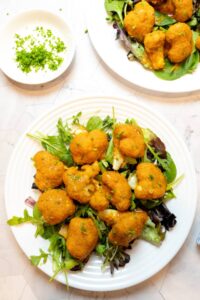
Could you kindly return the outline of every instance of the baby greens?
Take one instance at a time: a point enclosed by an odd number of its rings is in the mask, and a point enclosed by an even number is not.
[[[113,23],[113,26],[116,30],[116,37],[123,45],[128,52],[127,56],[129,60],[137,60],[146,68],[151,69],[151,65],[146,57],[146,53],[143,44],[130,37],[125,31],[124,26],[124,19],[127,13],[134,8],[134,5],[140,1],[128,0],[105,0],[105,9],[108,15],[107,20]],[[175,80],[187,74],[190,74],[194,72],[198,65],[200,57],[199,56],[199,52],[195,46],[196,37],[200,34],[200,8],[199,1],[193,0],[193,16],[187,23],[193,31],[194,39],[194,46],[193,51],[190,56],[186,58],[183,62],[177,64],[170,62],[168,58],[165,58],[165,67],[161,70],[152,71],[157,77],[161,79],[170,81]],[[155,7],[155,24],[153,30],[161,30],[165,33],[169,27],[177,22],[174,18],[158,11],[157,11]]]
[[[120,157],[122,164],[118,167],[118,172],[126,178],[130,188],[131,197],[130,202],[129,212],[133,212],[141,209],[147,213],[149,218],[142,231],[141,238],[149,242],[154,245],[159,246],[165,237],[166,231],[172,228],[176,223],[176,217],[166,208],[165,203],[169,200],[175,198],[174,187],[181,181],[182,177],[177,178],[177,173],[176,166],[171,156],[167,151],[164,143],[155,133],[150,130],[145,128],[141,128],[146,148],[144,157]],[[33,208],[31,214],[26,208],[22,217],[13,216],[7,223],[11,226],[19,225],[25,223],[30,223],[36,226],[35,237],[40,236],[49,242],[47,250],[40,249],[38,255],[32,255],[30,259],[33,265],[38,266],[50,260],[52,262],[53,274],[51,280],[55,278],[60,271],[67,275],[68,270],[76,271],[82,269],[87,260],[81,261],[73,258],[68,251],[65,238],[62,234],[62,229],[67,228],[70,221],[73,217],[91,218],[96,226],[99,239],[95,251],[103,260],[102,270],[109,266],[112,275],[114,270],[124,266],[129,262],[130,257],[126,250],[131,248],[130,243],[127,248],[112,244],[109,241],[108,235],[112,227],[101,219],[99,213],[90,206],[90,203],[84,204],[76,203],[76,210],[74,214],[57,225],[50,225],[46,223],[39,210],[37,203],[31,197],[24,202]],[[40,142],[43,148],[64,162],[67,168],[71,166],[81,168],[74,163],[70,150],[70,143],[75,135],[74,128],[79,130],[84,133],[99,129],[106,133],[109,143],[104,157],[99,163],[101,171],[94,179],[101,187],[103,171],[114,171],[114,159],[116,161],[113,131],[115,128],[117,121],[115,117],[115,113],[113,108],[113,115],[102,118],[97,115],[90,117],[87,122],[82,123],[82,113],[80,112],[65,122],[60,118],[56,125],[57,132],[53,135],[47,135],[42,133],[28,134],[28,137]],[[167,183],[166,191],[163,197],[156,199],[141,200],[136,198],[134,189],[137,182],[136,170],[137,166],[140,162],[150,162],[158,166],[165,176]],[[130,125],[139,126],[134,118],[128,118],[124,123]],[[110,200],[108,210],[115,214],[118,213]],[[60,186],[57,188],[64,188]]]

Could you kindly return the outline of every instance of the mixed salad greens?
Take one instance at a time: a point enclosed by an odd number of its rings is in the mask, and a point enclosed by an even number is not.
[[[37,266],[46,263],[49,258],[52,262],[53,272],[52,280],[59,272],[63,272],[66,276],[66,282],[68,270],[77,271],[82,269],[88,260],[80,261],[71,256],[66,246],[66,242],[63,233],[63,225],[68,224],[72,217],[88,217],[92,219],[97,228],[99,237],[99,241],[95,249],[95,253],[103,258],[103,270],[109,265],[112,275],[114,270],[122,267],[129,262],[130,256],[125,250],[131,249],[131,245],[124,247],[111,244],[108,239],[108,234],[110,227],[99,217],[98,212],[93,209],[89,204],[83,204],[77,203],[75,214],[69,217],[59,224],[55,225],[50,225],[45,222],[38,208],[37,202],[30,197],[24,201],[28,206],[32,208],[32,213],[25,209],[22,217],[13,216],[7,223],[11,226],[18,225],[24,223],[30,223],[36,226],[35,237],[40,236],[49,242],[48,252],[41,249],[38,255],[32,255],[30,259],[33,265]],[[148,129],[142,128],[146,149],[144,157],[136,159],[129,160],[117,171],[126,178],[131,187],[135,179],[135,170],[138,163],[143,162],[152,162],[158,166],[163,171],[167,181],[167,188],[164,196],[154,201],[140,200],[135,197],[134,190],[132,188],[131,205],[129,211],[133,211],[137,209],[141,209],[147,212],[148,218],[141,235],[141,239],[147,241],[156,246],[160,246],[165,237],[167,231],[171,230],[176,225],[176,216],[170,212],[166,205],[167,201],[176,197],[174,192],[174,188],[180,181],[182,177],[177,178],[177,173],[176,166],[171,156],[167,151],[165,146],[158,136]],[[102,172],[112,170],[117,159],[113,151],[114,147],[113,142],[113,130],[117,121],[113,112],[113,117],[107,116],[103,119],[98,116],[93,116],[88,120],[86,124],[81,124],[81,113],[74,115],[71,121],[64,122],[60,118],[57,123],[57,134],[53,135],[47,135],[40,133],[32,134],[28,134],[29,137],[39,141],[44,149],[58,158],[68,167],[75,165],[69,147],[71,141],[75,133],[83,127],[89,131],[96,129],[101,129],[108,135],[109,143],[105,157],[99,163]],[[137,124],[134,119],[126,119],[125,124]],[[113,208],[111,204],[109,209],[112,213]],[[115,1],[120,3],[122,8],[122,1]],[[37,188],[34,183],[32,188]],[[118,14],[122,13],[119,9]]]
[[[105,9],[108,15],[107,20],[108,22],[113,24],[113,26],[116,31],[116,39],[122,42],[124,46],[127,51],[127,56],[129,60],[138,60],[145,68],[149,69],[149,65],[145,58],[145,50],[144,45],[128,35],[125,30],[124,25],[124,19],[127,13],[134,8],[135,4],[141,1],[139,0],[105,0]],[[193,0],[193,14],[191,18],[187,23],[190,27],[192,31],[193,35],[193,49],[191,55],[182,62],[178,64],[173,63],[167,58],[165,58],[165,65],[164,69],[160,70],[155,70],[153,71],[156,76],[164,80],[174,80],[180,78],[186,74],[191,73],[197,68],[199,61],[199,52],[195,46],[196,40],[200,33],[200,2],[197,0]],[[155,9],[155,24],[152,31],[160,30],[166,32],[170,25],[177,23],[177,21],[171,16],[161,13]]]

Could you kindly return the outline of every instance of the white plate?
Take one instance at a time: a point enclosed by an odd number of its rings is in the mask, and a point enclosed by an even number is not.
[[[103,291],[122,289],[129,286],[137,284],[149,278],[164,267],[176,254],[184,242],[189,232],[194,216],[196,205],[196,183],[194,171],[189,153],[183,141],[173,127],[159,114],[142,105],[127,99],[111,97],[87,97],[76,99],[69,101],[64,104],[52,109],[37,120],[33,124],[27,131],[33,133],[38,131],[50,134],[54,133],[58,118],[66,119],[81,111],[88,117],[99,111],[99,115],[105,117],[107,114],[112,115],[112,107],[115,107],[116,116],[119,121],[123,121],[127,118],[135,118],[141,126],[150,128],[163,140],[176,163],[178,171],[178,175],[183,174],[185,175],[183,182],[177,187],[175,192],[178,197],[174,200],[170,201],[167,205],[172,212],[177,216],[177,224],[173,230],[167,233],[166,238],[161,247],[158,248],[141,240],[137,241],[130,252],[131,256],[131,261],[124,267],[115,272],[113,277],[107,269],[103,274],[101,268],[101,260],[93,254],[83,271],[79,272],[69,273],[68,278],[70,286],[86,290]],[[13,153],[7,172],[5,192],[5,199],[8,219],[15,215],[21,216],[25,206],[24,201],[29,195],[36,199],[38,193],[31,190],[31,185],[33,181],[34,169],[31,162],[31,158],[41,148],[38,143],[30,139],[24,134],[19,141]],[[27,256],[39,254],[39,248],[47,248],[48,242],[40,238],[35,239],[34,234],[35,228],[31,225],[26,224],[12,228],[13,233],[20,246]],[[50,276],[52,275],[52,267],[50,262],[40,267],[40,269]],[[61,273],[57,278],[58,281],[65,283],[65,277]]]
[[[69,27],[59,16],[55,15],[50,12],[41,10],[31,10],[19,14],[14,17],[1,29],[0,36],[1,43],[0,47],[1,51],[0,62],[0,67],[3,72],[14,81],[24,84],[31,84],[35,85],[50,82],[57,78],[66,71],[72,60],[75,52],[75,45],[73,37],[71,31]],[[51,29],[53,34],[57,37],[60,37],[66,45],[67,49],[65,52],[59,53],[64,59],[63,63],[60,66],[56,71],[46,70],[47,71],[41,70],[37,72],[33,71],[27,74],[23,72],[17,67],[17,63],[15,61],[15,33],[22,35],[20,36],[25,36],[32,33],[37,26],[41,26],[45,29]]]
[[[136,61],[129,61],[127,58],[127,52],[118,40],[116,40],[116,30],[106,20],[107,15],[104,6],[104,0],[87,0],[86,11],[86,17],[88,32],[93,45],[95,49],[101,58],[108,67],[117,74],[129,82],[142,88],[144,88],[158,92],[169,93],[182,93],[196,91],[200,89],[199,81],[200,75],[200,65],[194,73],[186,75],[181,78],[174,81],[165,81],[156,77],[152,71],[145,70],[140,63]]]

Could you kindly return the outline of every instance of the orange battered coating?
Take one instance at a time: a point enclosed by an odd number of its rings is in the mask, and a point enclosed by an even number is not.
[[[89,203],[92,208],[98,211],[102,211],[109,207],[109,194],[106,188],[101,186],[97,183],[96,184],[96,190],[94,194],[92,195]]]
[[[91,165],[86,165],[81,168],[79,171],[76,167],[72,167],[66,170],[63,176],[63,180],[66,187],[67,194],[73,199],[76,200],[81,203],[88,203],[96,190],[95,184],[93,183],[93,179],[100,171],[100,169],[97,161],[95,163],[90,166]]]
[[[200,36],[199,36],[196,41],[196,47],[200,52]]]
[[[45,192],[40,196],[38,202],[37,201],[38,207],[46,223],[53,225],[57,224],[63,221],[68,217],[74,214],[76,208],[72,200],[69,198],[64,190],[54,189]]]
[[[133,211],[135,212],[130,212],[122,213],[117,221],[113,226],[108,236],[110,242],[115,245],[123,246],[128,247],[129,243],[140,236],[148,217],[147,213],[143,211]]]
[[[176,20],[180,22],[184,22],[188,20],[192,17],[193,11],[193,5],[192,0],[173,0],[174,10],[173,16]]]
[[[192,52],[193,48],[193,43],[192,32],[190,28],[187,24],[183,23],[177,23],[175,24],[170,26],[166,33],[166,40],[169,46],[169,51],[168,49],[167,55],[170,61],[174,63],[180,63],[186,59]]]
[[[126,32],[127,30],[128,35],[134,38],[140,42],[142,42],[146,34],[151,32],[153,30],[154,22],[155,24],[154,8],[145,1],[141,1],[135,5],[133,10],[132,10],[125,16],[124,21],[124,25]]]
[[[119,212],[119,211],[112,209],[106,209],[104,210],[99,212],[98,215],[100,219],[104,221],[107,225],[112,225],[116,223],[122,213]]]
[[[130,204],[131,193],[131,189],[125,177],[117,172],[113,171],[108,171],[103,173],[102,177],[102,181],[104,185],[108,188],[110,195],[110,202],[120,211],[125,211],[129,208]]]
[[[148,0],[146,1],[153,5],[158,5],[163,3],[165,1],[163,0]]]
[[[166,0],[159,4],[159,2],[156,6],[156,10],[157,10],[162,13],[165,14],[167,14],[172,15],[174,12],[174,7],[173,0]]]
[[[135,193],[136,198],[144,200],[150,200],[157,199],[161,197],[165,194],[167,183],[166,178],[158,167],[152,163],[139,163],[136,169],[136,174],[138,182],[137,183],[134,191]]]
[[[151,62],[152,66],[153,69],[156,70],[163,69],[165,64],[164,59],[164,50],[165,38],[165,34],[163,31],[159,30],[155,31],[153,31],[153,32],[146,35],[144,41],[145,50]]]
[[[35,177],[35,183],[40,190],[43,191],[57,187],[62,184],[62,179],[64,171],[64,165],[59,159],[48,152],[46,151],[38,151],[33,158],[35,165],[37,171]]]
[[[75,217],[70,221],[68,229],[68,235],[66,243],[67,248],[69,252],[73,257],[82,261],[87,258],[94,249],[96,247],[98,240],[98,232],[96,227],[92,219],[90,218],[85,218]]]
[[[81,165],[86,164],[90,164],[98,160],[102,159],[104,155],[108,145],[108,141],[106,133],[98,129],[87,132],[83,132],[79,134],[74,137],[70,144],[70,150],[72,154],[73,158],[73,159],[77,164]]]
[[[129,124],[118,124],[115,126],[114,133],[114,146],[119,149],[122,155],[133,158],[136,158],[144,156],[145,149],[146,147],[144,142],[144,138],[141,130],[138,126]]]

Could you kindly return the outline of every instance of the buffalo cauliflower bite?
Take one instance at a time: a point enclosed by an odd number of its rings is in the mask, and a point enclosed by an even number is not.
[[[156,70],[163,69],[165,64],[164,59],[164,50],[165,38],[165,34],[163,31],[159,30],[155,31],[153,31],[153,32],[146,35],[144,41],[145,50],[151,62],[152,66],[153,69]]]
[[[89,203],[92,208],[98,211],[102,211],[109,207],[109,193],[106,188],[100,185],[99,182],[95,181],[94,180],[95,187],[96,185],[96,190],[93,195],[92,195]]]
[[[196,42],[196,47],[200,52],[200,36],[198,36]]]
[[[98,232],[96,227],[92,219],[90,218],[84,218],[76,217],[71,220],[69,224],[66,245],[69,252],[73,257],[82,261],[87,258],[94,249],[96,247],[98,240]]]
[[[40,196],[38,202],[37,201],[38,207],[46,223],[53,225],[57,224],[63,221],[68,217],[74,214],[76,208],[72,200],[69,198],[64,190],[54,189],[45,192]]]
[[[157,199],[161,197],[165,194],[167,184],[166,179],[162,172],[161,171],[157,166],[152,163],[139,163],[136,169],[137,183],[134,191],[135,193],[136,198],[144,200],[152,200]]]
[[[145,1],[141,1],[134,6],[134,9],[127,13],[127,14],[124,19],[124,25],[126,32],[127,30],[128,35],[134,38],[140,42],[142,42],[146,34],[152,32],[155,21],[154,8]]]
[[[59,159],[48,152],[46,151],[38,151],[33,158],[34,163],[36,168],[35,183],[39,190],[43,191],[57,187],[62,184],[62,179],[64,171],[64,165]]]
[[[100,219],[104,221],[107,225],[112,225],[117,222],[117,221],[119,218],[121,213],[118,211],[114,209],[106,209],[104,210],[99,212],[98,215]]]
[[[104,155],[108,145],[108,141],[106,133],[98,129],[87,132],[83,132],[75,136],[72,140],[70,144],[70,150],[72,154],[73,159],[77,164],[81,165],[86,164],[90,164],[98,160],[102,159]]]
[[[111,231],[109,233],[108,238],[109,240],[112,244],[121,246],[128,247],[129,243],[140,236],[148,217],[147,213],[143,211],[133,211],[135,212],[131,212],[121,213],[120,216],[117,221],[112,227]]]
[[[193,43],[192,32],[190,28],[187,24],[183,23],[177,23],[175,24],[170,26],[166,33],[166,40],[169,46],[169,50],[167,51],[167,55],[170,61],[174,63],[180,63],[186,59],[192,52],[193,47]]]
[[[104,185],[108,188],[110,196],[110,202],[120,211],[124,211],[128,210],[129,206],[130,206],[131,190],[125,177],[117,172],[113,171],[107,171],[103,173],[102,177],[102,181]]]
[[[83,204],[89,202],[91,197],[94,193],[96,190],[95,184],[93,183],[93,179],[100,171],[99,167],[98,162],[93,163],[95,164],[82,166],[81,170],[79,170],[75,167],[68,168],[65,172],[63,176],[63,180],[66,187],[67,194],[73,199]]]
[[[113,135],[114,135],[114,146],[119,149],[122,155],[133,158],[136,158],[144,156],[145,149],[146,147],[144,142],[144,138],[141,130],[138,126],[130,124],[117,124],[115,127]]]
[[[192,17],[193,9],[193,5],[192,0],[173,0],[174,10],[173,16],[176,20],[180,22],[184,22],[188,20]]]
[[[146,1],[153,5],[159,5],[163,3],[165,1],[163,0],[148,0]]]
[[[164,14],[172,15],[174,12],[174,7],[173,0],[167,0],[163,1],[161,3],[157,3],[157,5],[155,7],[156,10]],[[163,17],[161,15],[160,19],[161,17],[161,21]],[[159,16],[158,19],[159,21]]]

